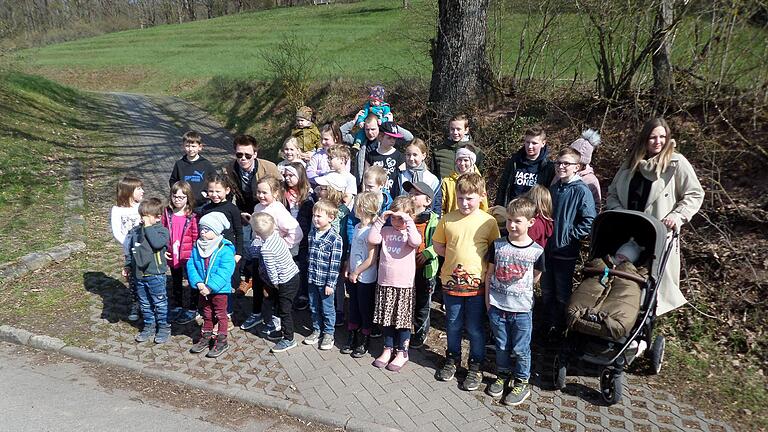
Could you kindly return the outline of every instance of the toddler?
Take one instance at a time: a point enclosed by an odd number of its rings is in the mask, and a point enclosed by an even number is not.
[[[299,150],[301,151],[301,159],[305,161],[309,161],[312,155],[320,147],[320,134],[318,129],[314,122],[314,110],[307,106],[301,106],[296,113],[296,118],[295,127],[292,131],[291,136],[297,140]]]

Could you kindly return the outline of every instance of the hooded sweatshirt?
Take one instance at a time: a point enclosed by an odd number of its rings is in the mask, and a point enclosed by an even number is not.
[[[196,208],[205,202],[205,198],[201,192],[207,187],[204,183],[206,176],[215,172],[215,167],[205,158],[200,156],[194,161],[190,161],[185,155],[175,163],[169,179],[169,187],[178,181],[185,181],[189,183],[192,189]]]
[[[506,162],[503,173],[499,179],[498,189],[494,205],[503,206],[505,207],[511,200],[525,193],[537,184],[541,184],[547,187],[551,184],[554,177],[555,169],[553,162],[548,159],[548,148],[544,145],[537,159],[533,160],[527,159],[524,148],[522,148],[512,157]]]

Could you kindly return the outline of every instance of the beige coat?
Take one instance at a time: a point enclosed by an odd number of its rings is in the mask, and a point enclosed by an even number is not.
[[[658,178],[651,165],[638,167],[646,178],[653,181],[644,212],[659,219],[669,218],[674,220],[677,230],[697,213],[703,202],[704,191],[691,165],[683,155],[674,153],[666,170]],[[666,266],[659,289],[657,315],[661,315],[681,306],[687,302],[679,288],[680,270],[680,255],[679,242],[676,241]],[[609,187],[606,205],[607,209],[623,209],[627,207],[629,184],[634,173],[625,164],[620,168]]]

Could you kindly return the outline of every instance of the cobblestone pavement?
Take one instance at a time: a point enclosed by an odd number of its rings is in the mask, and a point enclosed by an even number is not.
[[[86,288],[102,298],[92,306],[92,329],[99,338],[95,349],[115,356],[139,361],[161,368],[322,409],[405,430],[432,431],[541,430],[598,431],[680,431],[684,430],[733,431],[730,426],[677,401],[672,395],[648,386],[642,376],[627,375],[623,402],[610,407],[602,405],[595,376],[569,377],[564,392],[547,391],[540,376],[546,372],[541,365],[550,361],[538,350],[534,350],[534,373],[531,399],[517,407],[504,407],[481,391],[467,392],[460,390],[457,381],[437,382],[434,377],[442,348],[411,350],[411,362],[398,374],[371,367],[372,356],[356,359],[339,354],[338,350],[320,351],[315,347],[303,345],[279,355],[269,354],[271,343],[251,333],[236,329],[230,332],[231,350],[216,360],[187,353],[192,337],[199,331],[197,325],[174,326],[172,341],[164,345],[138,344],[133,341],[134,329],[125,325],[128,306],[124,290],[116,289],[115,280],[102,273],[94,273],[86,281]],[[201,132],[206,140],[204,155],[216,165],[224,163],[231,152],[231,135],[193,106],[173,98],[150,99],[139,95],[116,94],[114,116],[124,138],[116,156],[132,161],[125,169],[141,175],[149,192],[167,193],[167,178],[174,162],[180,156],[179,137],[190,128]],[[249,307],[250,298],[240,298],[236,306],[234,322],[239,323]],[[307,312],[297,315],[299,340],[309,334]],[[380,340],[373,344],[372,351],[379,352]],[[440,338],[432,337],[433,345],[444,343]],[[441,330],[440,319],[436,319],[436,334]],[[346,340],[340,331],[336,341]],[[487,373],[485,384],[489,384],[492,375]],[[433,314],[438,316],[443,313],[433,308]]]

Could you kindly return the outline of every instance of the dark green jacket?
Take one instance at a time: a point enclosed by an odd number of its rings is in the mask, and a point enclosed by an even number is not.
[[[441,144],[432,149],[431,154],[431,164],[430,171],[436,176],[441,179],[450,175],[455,169],[455,154],[458,149],[468,145],[472,145],[477,156],[476,165],[478,169],[482,169],[483,155],[479,148],[478,149],[470,137],[469,140],[465,141],[456,142],[449,139],[444,140]]]

